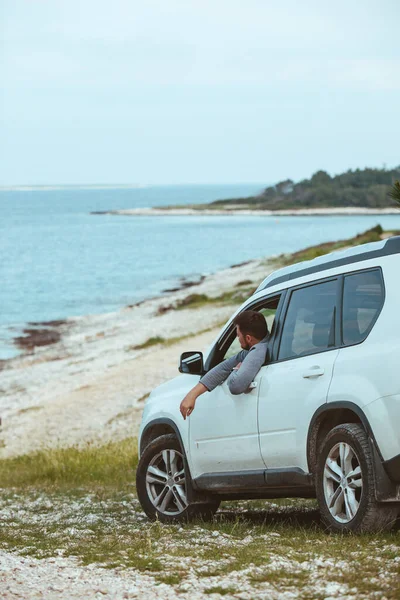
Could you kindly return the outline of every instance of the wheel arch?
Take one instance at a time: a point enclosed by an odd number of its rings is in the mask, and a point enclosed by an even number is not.
[[[318,450],[323,439],[328,432],[336,426],[345,423],[358,423],[362,425],[369,437],[373,439],[376,447],[377,447],[371,427],[367,418],[361,408],[357,405],[351,402],[345,401],[339,401],[325,404],[317,409],[311,420],[308,432],[307,441],[307,458],[309,471],[314,475],[317,460]]]
[[[187,469],[188,476],[186,484],[186,488],[189,501],[194,504],[197,503],[211,502],[215,501],[215,496],[207,492],[199,491],[196,488],[191,475],[191,471],[181,434],[177,425],[172,419],[166,418],[158,418],[148,423],[145,427],[141,435],[139,446],[141,456],[146,447],[154,440],[159,437],[166,434],[172,434],[176,435],[182,449],[184,458],[185,466]]]
[[[169,434],[175,434],[178,439],[182,449],[184,449],[184,446],[181,434],[176,424],[172,419],[166,418],[158,418],[148,423],[145,427],[141,435],[139,449],[140,447],[140,454],[141,456],[144,450],[153,440],[162,435]]]

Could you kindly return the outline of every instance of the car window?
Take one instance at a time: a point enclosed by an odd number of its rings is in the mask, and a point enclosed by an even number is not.
[[[268,331],[271,333],[273,330],[275,317],[279,301],[279,297],[269,300],[267,304],[259,307],[254,308],[254,310],[257,310],[263,314],[267,322],[268,327]],[[239,353],[242,349],[238,339],[235,335],[235,337],[225,353],[223,359],[229,358]]]
[[[361,342],[366,338],[382,307],[384,298],[384,290],[380,271],[376,270],[374,271],[362,272],[346,276],[344,280],[343,297],[343,320],[342,324],[343,342],[347,345]]]
[[[282,331],[282,334],[278,356],[278,360],[286,359],[313,353],[324,350],[335,345],[335,316],[337,280],[325,282],[299,289],[292,292]]]

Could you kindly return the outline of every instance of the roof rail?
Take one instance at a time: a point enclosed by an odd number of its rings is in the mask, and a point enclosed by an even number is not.
[[[307,261],[303,261],[275,271],[262,281],[255,293],[282,282],[289,281],[301,277],[350,264],[385,256],[400,253],[400,236],[394,236],[385,240],[360,245],[343,250],[335,251],[323,256]]]

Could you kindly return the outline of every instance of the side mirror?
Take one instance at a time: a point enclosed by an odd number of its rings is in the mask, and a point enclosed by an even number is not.
[[[203,356],[202,352],[194,351],[182,353],[180,360],[179,371],[182,373],[197,375],[203,375],[204,373]]]

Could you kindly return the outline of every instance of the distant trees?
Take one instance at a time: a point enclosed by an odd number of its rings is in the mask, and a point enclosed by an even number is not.
[[[396,201],[400,203],[400,166],[392,170],[367,168],[363,169],[349,170],[332,178],[326,171],[320,170],[313,174],[311,178],[295,183],[289,179],[280,182],[273,186],[269,186],[258,196],[237,199],[219,200],[211,204],[220,205],[232,203],[257,206],[257,208],[274,210],[289,208],[359,207],[384,208]],[[388,194],[393,201],[388,200]]]
[[[331,178],[329,174],[325,171],[322,170],[318,171],[312,176],[310,181],[312,185],[318,186],[321,185],[329,185],[331,182]]]
[[[396,181],[395,181],[390,191],[389,192],[389,197],[393,198],[394,200],[400,204],[400,181],[398,180]]]

